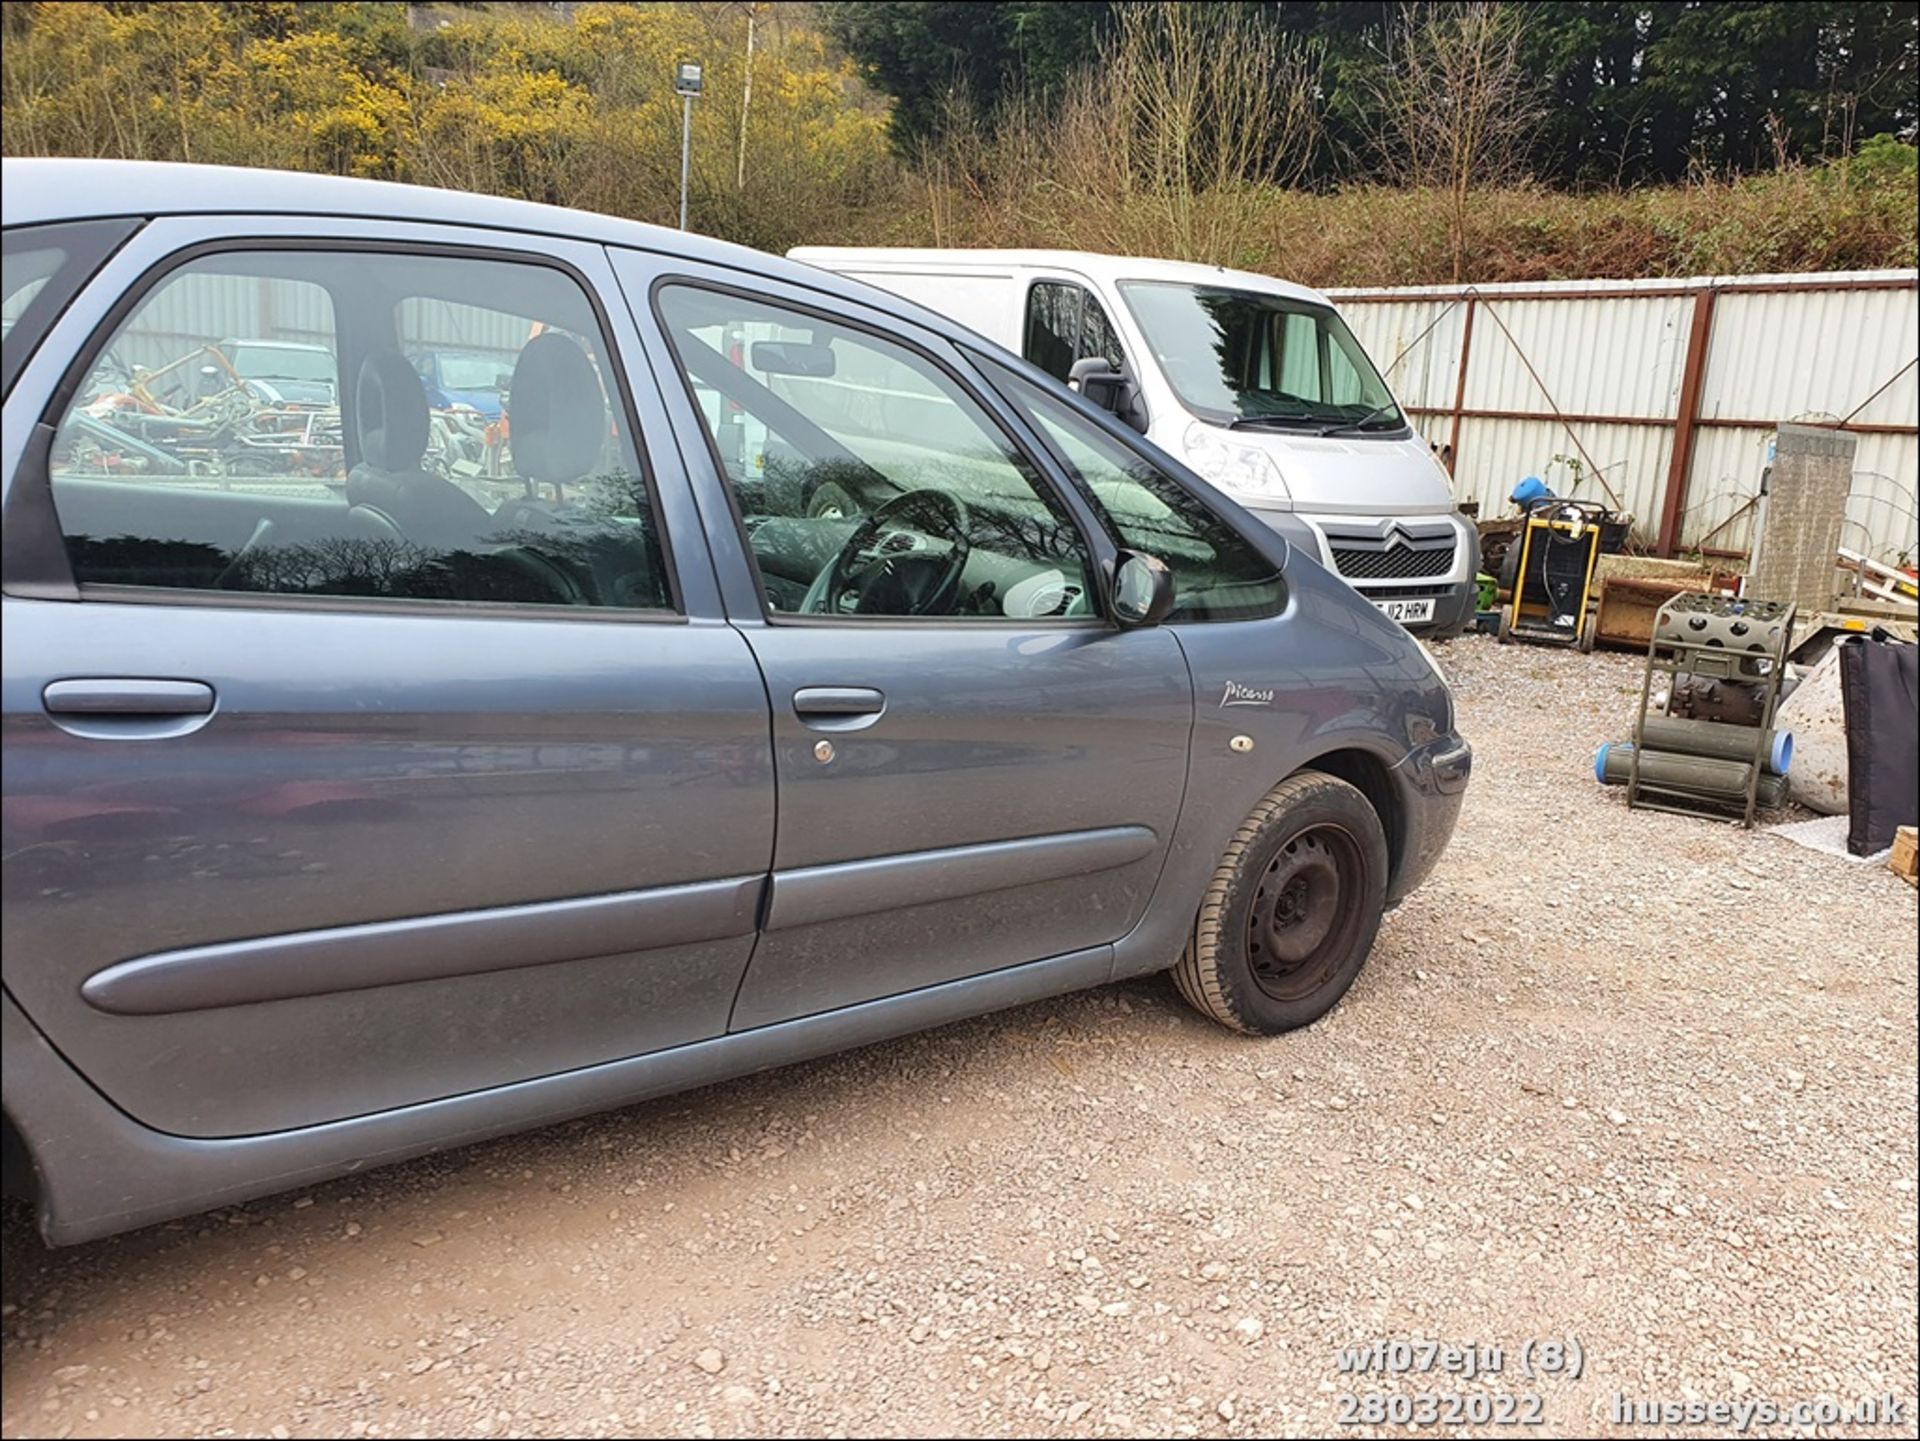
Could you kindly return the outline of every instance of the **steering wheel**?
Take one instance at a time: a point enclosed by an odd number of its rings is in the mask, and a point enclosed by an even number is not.
[[[914,616],[951,614],[958,596],[962,575],[971,551],[969,515],[962,501],[945,492],[920,488],[889,499],[861,521],[810,588],[800,607],[801,613],[853,615]]]

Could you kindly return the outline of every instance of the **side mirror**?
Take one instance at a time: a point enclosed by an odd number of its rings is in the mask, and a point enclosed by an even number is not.
[[[1090,356],[1074,362],[1069,371],[1068,385],[1095,405],[1109,412],[1139,433],[1145,434],[1148,428],[1137,385],[1124,370],[1116,369],[1106,357]]]
[[[1157,625],[1170,613],[1175,603],[1175,586],[1172,571],[1156,557],[1140,551],[1122,550],[1117,556],[1113,580],[1112,599],[1115,616],[1122,626],[1132,628]]]
[[[787,341],[756,341],[751,345],[750,362],[752,367],[764,373],[823,379],[832,377],[837,369],[835,353],[830,345]]]
[[[1118,413],[1125,384],[1125,376],[1104,356],[1088,356],[1072,363],[1067,382],[1070,388],[1079,392],[1092,403],[1110,412]]]

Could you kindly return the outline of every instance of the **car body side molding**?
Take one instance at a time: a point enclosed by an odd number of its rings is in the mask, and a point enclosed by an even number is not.
[[[1143,826],[1118,826],[894,855],[775,872],[765,929],[774,931],[932,903],[1117,868],[1151,855],[1158,844],[1154,832]]]
[[[9,1093],[24,1100],[18,1123],[30,1149],[49,1134],[63,1138],[56,1151],[35,1155],[42,1231],[52,1245],[70,1244],[414,1157],[770,1069],[1104,983],[1112,966],[1113,947],[1104,945],[779,1024],[481,1091],[285,1132],[223,1139],[184,1138],[156,1131],[99,1102],[97,1094],[53,1049],[8,997],[0,997],[0,1032]]]
[[[83,997],[98,1010],[121,1015],[158,1015],[296,998],[664,948],[751,934],[765,877],[748,876],[636,891],[314,930],[172,951],[121,962],[91,975],[81,987]]]

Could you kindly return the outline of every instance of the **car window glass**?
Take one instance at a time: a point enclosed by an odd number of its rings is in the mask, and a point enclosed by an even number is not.
[[[174,270],[148,292],[102,348],[59,424],[50,459],[51,489],[79,583],[410,601],[463,601],[650,609],[670,606],[670,588],[638,455],[606,367],[606,342],[580,284],[552,266],[426,255],[265,251],[204,256]],[[426,357],[450,363],[434,383],[422,377]]]
[[[1075,358],[1094,356],[1105,357],[1117,370],[1125,365],[1125,355],[1113,326],[1097,300],[1091,294],[1083,293],[1080,342]]]
[[[86,280],[137,225],[134,221],[116,220],[13,227],[0,240],[0,389],[10,390],[26,359]]]
[[[1326,398],[1334,404],[1353,406],[1368,404],[1369,387],[1367,378],[1361,374],[1343,348],[1335,346],[1329,349],[1328,358],[1329,393]]]
[[[1275,314],[1274,321],[1275,343],[1279,351],[1278,390],[1306,401],[1322,400],[1318,332],[1312,317],[1298,312]],[[1250,330],[1249,336],[1257,336],[1258,332]]]
[[[1065,401],[996,362],[978,358],[1001,393],[1036,427],[1100,512],[1120,546],[1145,552],[1163,561],[1175,574],[1176,602],[1171,621],[1220,621],[1273,615],[1285,604],[1284,582],[1278,568],[1197,497],[1133,449],[1105,433]]]
[[[1088,553],[1061,501],[984,410],[940,366],[904,345],[774,304],[686,285],[659,290],[659,315],[738,506],[771,611],[826,616],[1015,619],[1093,615]]]
[[[1123,280],[1117,288],[1171,386],[1194,414],[1217,423],[1246,419],[1287,426],[1355,425],[1369,432],[1396,431],[1406,424],[1386,386],[1339,315],[1322,304],[1280,295],[1215,286]]]
[[[0,275],[0,338],[11,335],[20,317],[67,257],[67,251],[58,245],[8,251],[4,255],[4,271]]]
[[[1029,292],[1023,353],[1028,360],[1063,382],[1068,378],[1073,361],[1079,353],[1081,294],[1079,287],[1065,284],[1042,282],[1032,286]]]

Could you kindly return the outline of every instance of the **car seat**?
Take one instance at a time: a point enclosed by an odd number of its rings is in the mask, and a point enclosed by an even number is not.
[[[541,524],[553,516],[557,503],[564,501],[564,487],[594,471],[609,433],[607,409],[597,371],[581,347],[567,336],[548,331],[529,340],[519,353],[511,379],[506,405],[513,469],[528,485],[529,499],[506,502],[496,513],[496,520],[511,527]],[[554,503],[531,498],[541,483],[554,488]]]
[[[472,550],[493,521],[485,507],[454,483],[420,468],[429,437],[429,410],[420,378],[399,350],[381,348],[368,355],[359,369],[355,393],[355,423],[360,459],[348,474],[346,485],[350,528],[363,535],[400,539],[439,551]]]

